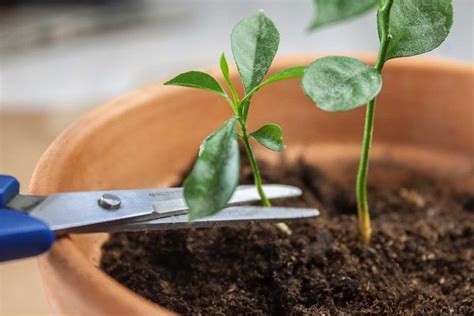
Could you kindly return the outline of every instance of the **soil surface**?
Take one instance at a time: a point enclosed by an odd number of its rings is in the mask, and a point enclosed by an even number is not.
[[[374,232],[370,247],[363,247],[358,240],[356,209],[353,191],[355,163],[343,168],[347,175],[346,181],[340,183],[330,180],[317,169],[302,161],[292,165],[283,160],[278,167],[261,164],[262,173],[266,183],[281,183],[297,185],[305,192],[301,198],[276,202],[273,204],[320,208],[322,215],[316,220],[288,224],[294,233],[289,237],[270,224],[258,224],[221,228],[142,233],[123,233],[113,235],[103,247],[102,269],[123,284],[148,299],[174,311],[188,315],[310,315],[351,313],[378,314],[474,314],[474,194],[455,192],[450,183],[419,174],[405,167],[385,163],[372,163],[369,189]],[[250,171],[244,167],[241,183],[253,183]]]

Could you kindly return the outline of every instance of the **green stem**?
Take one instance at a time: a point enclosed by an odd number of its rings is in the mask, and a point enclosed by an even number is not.
[[[232,82],[225,77],[225,80],[228,87],[231,93],[233,101],[234,104],[238,104],[240,102],[239,99],[238,94],[235,87]]]
[[[248,113],[250,105],[250,99],[245,100],[241,101],[242,115],[241,115],[244,122],[246,124],[248,116]]]
[[[226,92],[224,96],[224,97],[226,101],[230,106],[235,114],[235,115],[239,115],[239,109],[237,105],[231,100],[227,94]]]
[[[359,224],[359,228],[363,242],[367,244],[370,240],[372,230],[371,229],[370,216],[367,195],[367,177],[369,158],[371,144],[372,142],[374,125],[375,99],[367,104],[366,117],[362,149],[356,184],[356,190]]]
[[[370,242],[371,235],[372,231],[371,226],[368,200],[367,195],[367,178],[371,145],[373,137],[376,100],[374,97],[367,105],[362,149],[356,183],[356,194],[358,211],[359,225],[362,241],[366,244]],[[385,63],[387,51],[391,36],[389,33],[389,25],[390,11],[394,0],[386,0],[382,5],[378,12],[381,44],[375,68],[381,74]]]
[[[249,140],[249,136],[247,132],[246,126],[244,121],[241,120],[239,121],[242,132],[242,138],[250,164],[254,178],[254,181],[261,199],[261,202],[264,207],[271,207],[271,204],[264,192],[262,186],[262,181],[260,173],[252,147]]]

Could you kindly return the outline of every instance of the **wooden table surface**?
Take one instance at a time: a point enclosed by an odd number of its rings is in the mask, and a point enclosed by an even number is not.
[[[13,175],[18,178],[22,186],[21,193],[26,193],[31,175],[38,160],[50,142],[69,124],[86,110],[63,111],[39,112],[35,113],[29,112],[10,112],[0,111],[0,173]],[[49,314],[46,298],[42,288],[41,280],[35,258],[0,264],[0,316],[15,316],[25,315],[32,316]]]

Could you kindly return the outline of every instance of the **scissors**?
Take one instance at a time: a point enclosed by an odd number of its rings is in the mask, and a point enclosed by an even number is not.
[[[117,232],[149,231],[224,226],[254,222],[279,222],[317,217],[320,212],[316,209],[278,207],[234,206],[241,203],[256,201],[260,200],[256,187],[252,185],[237,186],[228,206],[216,214],[189,222],[187,212],[188,208],[183,195],[183,188],[170,188],[56,193],[48,196],[24,195],[19,194],[20,184],[14,177],[0,174],[0,262],[35,256],[47,251],[52,245],[57,236],[72,233]],[[287,185],[270,184],[262,186],[269,199],[297,197],[303,193],[299,188]]]

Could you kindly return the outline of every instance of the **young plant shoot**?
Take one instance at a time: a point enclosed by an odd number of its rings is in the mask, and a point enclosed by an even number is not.
[[[237,66],[244,89],[244,96],[239,96],[236,88],[230,79],[229,66],[223,53],[220,59],[220,66],[229,94],[216,79],[206,73],[198,71],[192,71],[181,74],[164,84],[169,85],[191,87],[211,91],[223,97],[232,109],[233,114],[223,126],[208,137],[201,145],[198,157],[191,172],[184,183],[184,196],[189,208],[190,220],[214,214],[226,206],[238,184],[240,166],[239,155],[238,138],[242,141],[248,157],[262,205],[267,207],[271,206],[262,188],[262,180],[250,139],[254,138],[259,144],[273,151],[283,151],[285,147],[283,141],[281,128],[275,124],[267,124],[255,131],[249,132],[247,123],[252,96],[261,88],[271,83],[290,78],[302,78],[305,67],[296,67],[287,69],[274,74],[267,79],[263,80],[270,67],[278,49],[280,36],[278,31],[271,20],[265,16],[263,12],[259,12],[242,20],[236,25],[231,34],[231,46],[234,59]],[[235,128],[240,127],[240,134]]]
[[[453,11],[452,0],[379,0],[377,8],[377,20],[380,45],[378,56],[375,67],[370,67],[363,62],[354,58],[335,56],[322,58],[316,61],[305,70],[302,82],[303,89],[307,96],[315,102],[317,106],[326,111],[347,111],[367,104],[365,125],[360,162],[356,183],[356,193],[360,232],[363,243],[369,243],[371,236],[371,227],[367,194],[367,177],[370,149],[373,137],[376,97],[382,88],[382,70],[386,62],[391,59],[422,54],[430,51],[441,45],[446,38],[451,28],[453,21]],[[316,2],[321,10],[330,7],[329,3],[333,3],[332,7],[333,21],[341,20],[353,14],[344,13],[340,9],[346,6],[353,8],[348,12],[356,12],[355,8],[365,2],[369,5],[370,1],[346,1],[320,0]],[[313,24],[317,25],[327,23],[326,18],[318,18]]]

